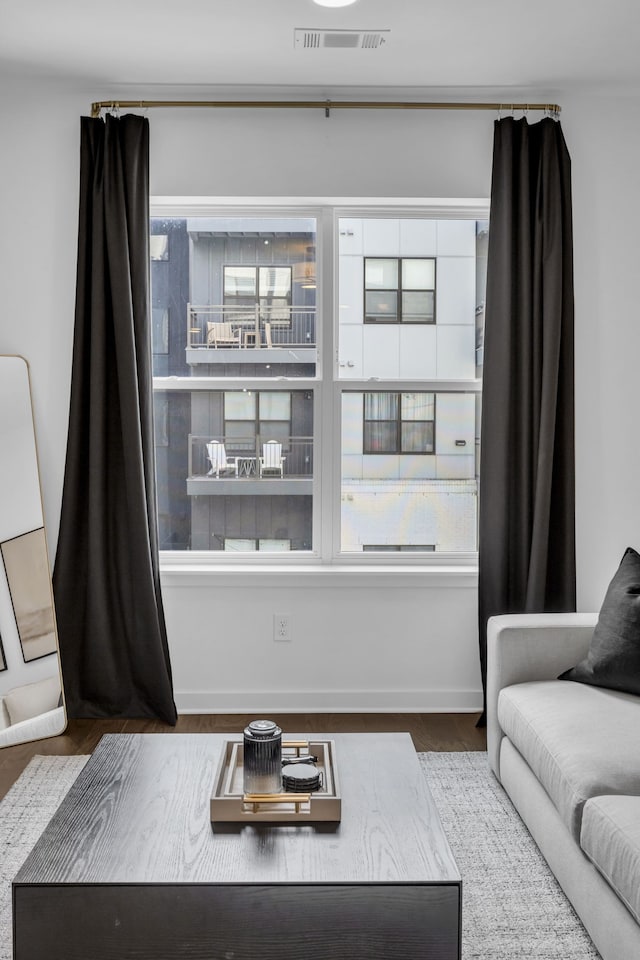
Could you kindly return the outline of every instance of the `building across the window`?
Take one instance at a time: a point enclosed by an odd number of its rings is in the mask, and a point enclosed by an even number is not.
[[[404,322],[409,323],[435,323],[435,268],[436,262],[434,258],[365,258],[364,265],[365,295],[365,322],[386,323]]]
[[[404,216],[338,216],[335,239],[338,322],[333,324],[331,301],[320,306],[316,295],[335,259],[324,257],[322,278],[317,274],[317,216],[256,212],[252,214],[155,217],[151,223],[152,320],[160,545],[162,550],[319,556],[324,559],[367,554],[467,554],[476,551],[479,414],[486,222],[475,218],[431,218],[423,211]],[[333,391],[340,414],[338,433],[322,421],[321,391]],[[322,482],[337,486],[320,498],[318,436],[325,438],[322,460],[341,464],[338,473],[322,470]],[[335,330],[334,363],[321,361],[319,348],[326,330]],[[340,503],[340,511],[324,510],[331,499]]]
[[[363,453],[368,454],[412,454],[433,454],[435,450],[434,432],[435,428],[435,395],[427,393],[388,393],[379,392],[364,394],[364,430]]]

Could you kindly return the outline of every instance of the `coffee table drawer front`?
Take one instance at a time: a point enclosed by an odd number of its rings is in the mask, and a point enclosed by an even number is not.
[[[14,960],[175,960],[360,960],[460,960],[460,884],[261,884],[53,885],[14,885]]]

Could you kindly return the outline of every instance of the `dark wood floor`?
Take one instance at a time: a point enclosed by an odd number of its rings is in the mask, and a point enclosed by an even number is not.
[[[479,714],[395,714],[343,713],[339,714],[296,714],[270,715],[282,728],[285,733],[380,732],[406,731],[410,733],[417,751],[474,751],[487,749],[485,731],[476,727]],[[175,728],[156,721],[134,720],[71,720],[64,734],[58,737],[6,748],[0,750],[0,799],[4,796],[34,755],[84,755],[92,752],[103,735],[109,733],[214,733],[238,734],[255,715],[181,715]]]

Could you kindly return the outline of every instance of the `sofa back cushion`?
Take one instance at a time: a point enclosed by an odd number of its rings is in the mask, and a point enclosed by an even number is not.
[[[587,656],[574,667],[562,673],[558,679],[574,681],[640,695],[640,555],[630,546],[624,554],[619,567],[607,590]]]

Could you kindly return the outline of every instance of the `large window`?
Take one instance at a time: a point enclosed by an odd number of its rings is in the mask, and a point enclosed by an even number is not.
[[[196,216],[169,204],[153,215],[151,260],[157,476],[160,550],[188,556],[212,556],[230,563],[240,555],[261,562],[347,561],[409,563],[473,557],[476,550],[480,403],[487,213],[482,207],[396,210],[323,206],[265,210],[204,207]]]

